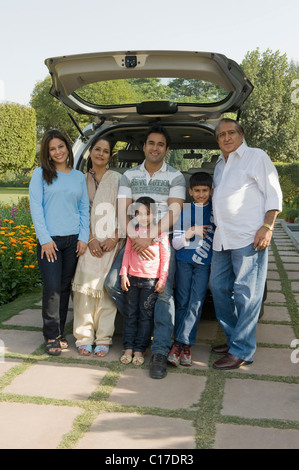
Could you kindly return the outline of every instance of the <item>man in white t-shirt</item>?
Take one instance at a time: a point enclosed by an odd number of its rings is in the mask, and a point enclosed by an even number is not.
[[[142,164],[125,172],[121,178],[118,196],[118,212],[119,224],[124,233],[131,237],[133,247],[139,255],[149,259],[153,256],[150,246],[153,239],[163,232],[168,233],[171,239],[172,233],[172,226],[179,216],[185,199],[185,179],[181,172],[167,164],[164,159],[169,150],[170,139],[166,130],[161,126],[154,126],[148,130],[143,148],[145,159]],[[172,344],[171,339],[174,326],[175,310],[173,294],[173,284],[175,269],[175,250],[170,246],[171,252],[167,281],[163,293],[159,293],[155,307],[154,322],[154,331],[152,347],[153,354],[151,363],[150,376],[157,379],[165,377],[167,373],[167,357]],[[139,238],[130,227],[130,219],[129,215],[130,205],[141,196],[149,196],[155,200],[158,213],[158,222],[154,231],[150,231],[150,238]],[[107,278],[105,285],[108,292],[117,305],[118,310],[122,313],[123,307],[123,291],[121,290],[119,273],[123,254],[123,249],[117,257]]]
[[[276,217],[282,208],[282,195],[276,170],[268,155],[261,149],[248,147],[244,142],[244,130],[238,122],[230,119],[222,119],[216,130],[217,141],[222,152],[216,165],[214,175],[213,209],[216,228],[214,236],[210,284],[217,318],[227,338],[226,344],[212,348],[213,353],[225,355],[213,364],[214,369],[234,369],[245,363],[251,363],[256,349],[256,328],[263,297],[267,271],[268,253],[267,249],[270,243]]]

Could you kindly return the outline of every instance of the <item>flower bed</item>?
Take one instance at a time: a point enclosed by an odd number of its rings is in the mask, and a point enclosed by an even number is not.
[[[36,236],[31,218],[28,198],[24,197],[19,200],[18,204],[11,205],[0,203],[0,305],[11,301],[20,295],[28,292],[34,289],[37,285],[41,284],[41,280],[36,257]]]

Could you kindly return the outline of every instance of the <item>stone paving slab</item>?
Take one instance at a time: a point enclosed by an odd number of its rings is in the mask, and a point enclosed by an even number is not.
[[[299,282],[299,271],[287,271],[287,275],[289,280],[298,280]]]
[[[268,348],[258,347],[255,353],[254,362],[250,365],[245,365],[236,370],[232,370],[227,372],[236,372],[242,374],[250,374],[265,375],[287,377],[299,377],[299,368],[298,363],[292,362],[291,354],[295,350],[291,349]]]
[[[292,286],[292,291],[299,291],[299,282],[295,282],[293,280],[291,284]]]
[[[284,295],[285,294],[274,292],[269,292],[267,293],[267,297],[265,303],[265,304],[274,303],[286,303],[286,299]]]
[[[292,327],[288,325],[266,324],[259,323],[257,327],[257,334],[256,332],[257,343],[267,343],[285,345],[289,345],[294,338],[294,332]]]
[[[13,330],[0,329],[0,340],[2,340],[4,344],[4,353],[6,354],[10,353],[29,354],[33,353],[40,345],[44,343],[42,332],[30,331]]]
[[[172,410],[180,408],[188,408],[192,405],[198,403],[206,383],[206,378],[182,374],[176,374],[168,373],[166,377],[162,380],[157,380],[149,379],[148,370],[129,370],[122,373],[108,400],[110,402],[125,405],[154,407]]]
[[[271,270],[278,271],[278,269],[276,263],[268,263],[268,270]]]
[[[267,287],[268,291],[277,291],[281,290],[281,282],[277,280],[268,280],[267,283]]]
[[[278,271],[272,271],[268,270],[267,275],[267,280],[270,279],[278,279],[276,280],[280,279],[280,275]]]
[[[5,325],[11,325],[24,326],[24,327],[28,326],[40,328],[43,328],[42,309],[26,309],[19,312],[19,314],[13,316],[8,320],[2,323]],[[73,311],[68,311],[67,319],[67,323],[73,319]]]
[[[289,255],[284,254],[280,256],[282,262],[285,263],[297,264],[297,268],[298,266],[299,259],[299,255],[298,253],[294,251],[293,254],[291,251]]]
[[[0,378],[5,374],[11,369],[16,366],[21,364],[21,361],[17,361],[9,359],[5,359],[4,361],[0,362]]]
[[[228,424],[218,424],[216,427],[216,437],[214,447],[214,449],[299,449],[299,430],[285,430],[270,428],[263,428],[255,426]]]
[[[243,380],[237,379],[228,379],[225,385],[223,403],[223,407],[221,411],[221,415],[230,415],[254,419],[279,419],[299,422],[299,384],[291,384],[250,379]]]
[[[133,413],[115,413],[101,412],[94,422],[90,429],[77,445],[75,449],[180,449],[195,449],[195,432],[191,422],[181,419],[160,417],[156,416],[140,415]]]
[[[283,263],[284,267],[285,270],[288,271],[292,271],[299,272],[298,269],[298,263]]]
[[[262,318],[262,321],[272,321],[283,322],[287,321],[290,322],[291,318],[288,311],[288,308],[284,306],[274,306],[264,305],[264,314]]]
[[[58,363],[39,363],[32,366],[13,380],[11,384],[6,387],[1,391],[4,393],[11,393],[32,396],[39,396],[58,399],[81,400],[86,400],[100,384],[107,371],[102,369],[84,364],[83,366],[76,364],[69,365]]]
[[[55,449],[61,441],[64,434],[70,431],[74,420],[82,412],[82,408],[76,407],[27,404],[4,402],[0,404],[1,427],[0,428],[0,449]]]

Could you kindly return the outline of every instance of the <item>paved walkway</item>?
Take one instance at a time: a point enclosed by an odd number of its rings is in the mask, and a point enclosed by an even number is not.
[[[81,449],[106,449],[107,456],[117,458],[109,449],[151,449],[171,449],[174,453],[182,448],[187,456],[195,449],[262,448],[299,449],[299,443],[299,253],[294,241],[278,221],[275,229],[268,267],[268,295],[263,316],[258,325],[257,333],[258,347],[253,364],[234,371],[215,371],[211,365],[217,357],[211,353],[211,345],[219,344],[224,339],[215,319],[202,318],[198,331],[198,342],[193,349],[194,363],[191,368],[169,366],[169,373],[164,380],[149,379],[149,352],[143,367],[120,365],[119,360],[121,353],[121,337],[117,333],[109,355],[104,359],[79,357],[71,333],[72,309],[69,318],[69,348],[58,358],[49,357],[44,352],[41,324],[40,302],[6,319],[0,325],[0,346],[6,355],[0,359],[0,449],[47,449],[64,448]]]

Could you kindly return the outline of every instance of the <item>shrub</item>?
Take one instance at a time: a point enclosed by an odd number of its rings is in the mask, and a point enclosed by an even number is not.
[[[30,214],[28,197],[20,198],[19,204],[10,206],[0,203],[0,305],[11,301],[17,297],[34,289],[37,285],[41,284],[41,279],[37,263],[36,250],[36,236]]]
[[[36,120],[35,109],[11,103],[5,104],[0,104],[0,120],[1,124],[0,129],[0,172],[2,173],[8,170],[19,171],[25,168],[30,169],[35,161],[36,151]]]

